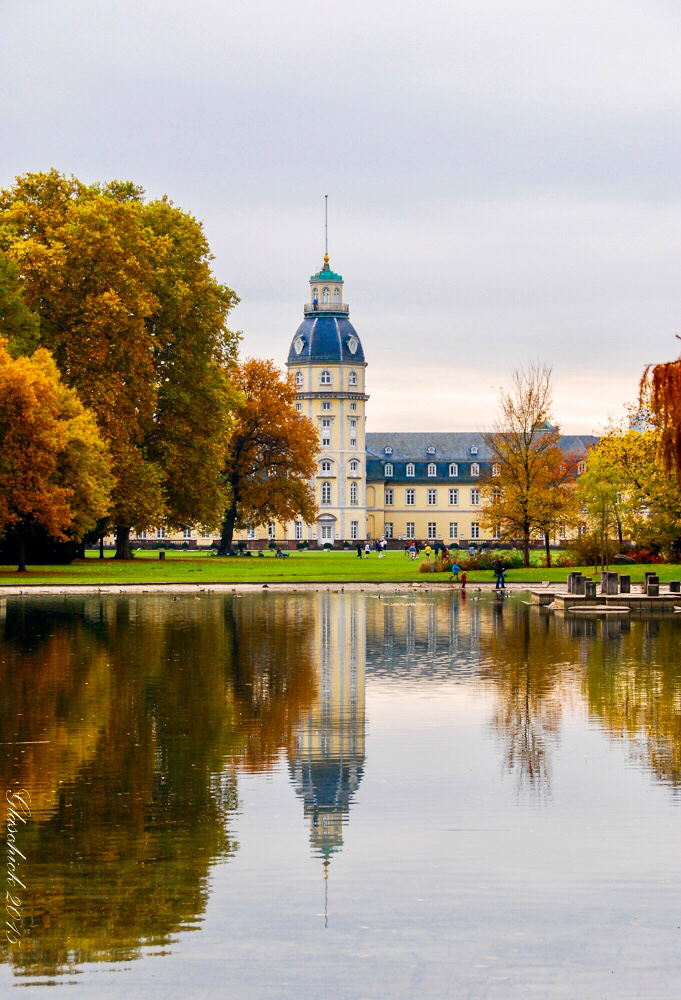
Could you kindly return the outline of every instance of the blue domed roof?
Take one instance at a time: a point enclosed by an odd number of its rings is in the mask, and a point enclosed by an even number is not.
[[[318,361],[323,362],[342,362],[362,364],[365,362],[362,346],[356,331],[347,318],[334,316],[307,316],[300,325],[293,339],[287,361],[292,364]],[[300,352],[295,348],[300,345]]]

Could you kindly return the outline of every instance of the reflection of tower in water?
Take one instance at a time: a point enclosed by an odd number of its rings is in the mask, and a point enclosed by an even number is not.
[[[326,870],[332,856],[343,844],[343,825],[347,823],[353,796],[360,783],[364,766],[365,692],[365,647],[366,619],[363,595],[337,595],[324,593],[318,595],[317,631],[314,648],[319,651],[317,701],[296,727],[289,765],[296,791],[304,800],[304,814],[310,824],[310,840],[314,854],[322,858]]]

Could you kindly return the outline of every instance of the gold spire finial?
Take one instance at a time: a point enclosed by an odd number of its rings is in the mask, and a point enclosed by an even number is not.
[[[328,251],[324,256],[323,270],[326,271],[330,270],[329,257]]]

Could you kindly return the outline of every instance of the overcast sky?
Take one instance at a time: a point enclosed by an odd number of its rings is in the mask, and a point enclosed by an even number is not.
[[[567,431],[595,431],[634,397],[643,365],[677,357],[681,330],[681,4],[674,0],[437,0],[421,5],[392,2],[173,0],[0,0],[2,18],[0,186],[9,186],[16,174],[54,167],[85,180],[132,179],[154,197],[164,193],[203,221],[215,256],[215,273],[242,298],[231,323],[243,332],[243,353],[284,361],[309,293],[308,278],[322,263],[324,194],[329,194],[330,262],[345,278],[345,298],[368,359],[368,430],[481,430],[492,423],[497,392],[513,368],[539,359],[553,365],[555,416]]]

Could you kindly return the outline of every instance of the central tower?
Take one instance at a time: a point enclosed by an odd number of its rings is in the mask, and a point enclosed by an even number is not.
[[[321,445],[314,485],[319,511],[317,525],[307,529],[310,540],[317,539],[320,544],[337,540],[359,541],[366,538],[366,460],[365,437],[365,371],[367,366],[359,337],[349,320],[349,306],[343,302],[343,278],[330,269],[329,256],[326,252],[322,269],[310,277],[310,300],[304,307],[304,318],[293,339],[287,361],[287,368],[293,374],[297,393],[297,407],[318,428]]]

